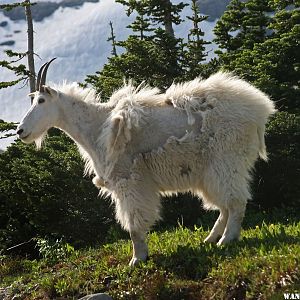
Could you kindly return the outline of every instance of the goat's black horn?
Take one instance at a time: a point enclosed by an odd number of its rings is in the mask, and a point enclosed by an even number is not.
[[[42,65],[38,73],[36,84],[36,91],[39,91],[40,85],[41,75],[43,70],[47,64],[47,61],[46,63]]]
[[[42,93],[43,89],[43,85],[45,85],[46,81],[47,72],[49,65],[57,58],[54,58],[52,59],[47,63],[43,69],[43,71],[41,77],[39,88],[39,92],[40,90]]]

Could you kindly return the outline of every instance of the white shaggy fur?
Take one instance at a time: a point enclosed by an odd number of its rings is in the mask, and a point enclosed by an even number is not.
[[[250,196],[248,185],[251,170],[258,155],[266,161],[267,157],[264,139],[265,125],[269,116],[275,111],[273,102],[263,93],[244,81],[226,73],[218,73],[205,80],[196,79],[182,84],[174,84],[163,94],[144,85],[136,88],[130,83],[112,95],[109,103],[100,103],[93,91],[73,85],[65,85],[55,88],[45,87],[45,93],[37,92],[32,107],[19,126],[20,138],[27,142],[36,140],[51,127],[59,127],[75,140],[86,163],[86,172],[95,174],[93,182],[102,192],[110,195],[116,206],[116,218],[130,234],[133,244],[133,256],[130,264],[135,265],[138,261],[147,259],[148,250],[145,240],[146,232],[160,216],[160,194],[190,191],[202,198],[206,209],[219,209],[220,215],[206,241],[223,244],[239,237],[247,200]],[[45,103],[37,104],[41,97],[46,99]]]

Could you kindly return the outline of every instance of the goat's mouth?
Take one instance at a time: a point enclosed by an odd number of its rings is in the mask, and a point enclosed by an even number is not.
[[[24,136],[19,136],[19,138],[23,141],[24,141],[31,135],[31,131],[30,133]]]

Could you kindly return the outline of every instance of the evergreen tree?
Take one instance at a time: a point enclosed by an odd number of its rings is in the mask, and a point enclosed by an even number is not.
[[[152,24],[157,25],[163,24],[165,32],[175,37],[173,28],[173,24],[177,25],[182,22],[180,15],[180,13],[184,7],[188,5],[182,2],[178,4],[174,4],[169,0],[115,0],[118,2],[126,6],[127,6],[127,14],[130,15],[135,10],[138,14],[136,20],[128,27],[133,29],[133,31],[153,31],[149,28],[150,24],[149,21],[152,21]],[[144,18],[147,14],[148,18]]]
[[[126,41],[116,42],[117,45],[124,48],[126,51],[117,57],[111,57],[102,70],[93,75],[88,75],[86,81],[94,86],[101,94],[104,99],[110,96],[113,90],[114,90],[122,85],[124,78],[129,78],[133,79],[138,83],[145,81],[150,84],[163,89],[167,88],[173,81],[174,79],[183,75],[183,69],[179,62],[181,51],[181,40],[174,37],[166,28],[166,16],[171,11],[171,18],[177,25],[182,21],[178,15],[185,5],[181,4],[168,6],[165,2],[158,3],[152,0],[146,0],[142,1],[132,0],[128,1],[122,0],[117,0],[127,7],[127,14],[129,15],[136,11],[138,15],[133,24],[129,25],[134,34],[130,35]],[[156,25],[162,25],[161,27]]]
[[[92,84],[101,95],[104,100],[108,98],[111,94],[111,93],[122,85],[125,78],[133,80],[138,84],[144,81],[151,85],[164,89],[168,87],[175,78],[180,76],[182,71],[176,60],[177,58],[177,52],[180,48],[176,46],[177,42],[174,38],[167,34],[161,29],[157,29],[156,34],[152,41],[150,40],[141,40],[135,36],[130,36],[126,41],[117,43],[118,45],[124,47],[125,52],[118,56],[109,58],[109,62],[104,66],[102,70],[93,75],[88,75],[86,81],[88,83]],[[175,45],[174,50],[169,46]]]
[[[259,81],[260,86],[266,85],[268,93],[272,94],[275,99],[279,101],[278,103],[280,108],[292,111],[300,111],[300,51],[300,2],[296,0],[272,0],[272,4],[275,14],[268,28],[273,31],[271,38],[260,44],[256,45],[255,50],[259,56],[259,65],[261,68],[256,67],[256,73],[260,72],[266,75]]]
[[[21,81],[29,80],[30,86],[30,92],[35,91],[35,73],[34,62],[33,39],[33,27],[31,13],[31,4],[30,0],[25,0],[22,2],[11,4],[4,4],[0,5],[0,9],[11,10],[17,7],[23,6],[24,7],[27,23],[27,29],[28,37],[27,35],[28,47],[27,52],[19,53],[14,52],[10,50],[5,51],[10,60],[6,60],[0,61],[0,67],[8,69],[15,73],[15,75],[20,78],[13,81],[5,82],[0,82],[0,89],[9,87],[14,85]],[[16,65],[14,64],[21,60],[27,56],[28,64],[28,71],[24,64]]]
[[[183,59],[187,68],[187,72],[186,79],[192,79],[202,74],[204,66],[203,62],[204,62],[207,56],[206,50],[205,46],[211,43],[206,41],[202,38],[205,34],[201,29],[201,22],[202,22],[208,19],[208,16],[204,16],[200,15],[200,10],[196,0],[192,0],[191,7],[193,13],[192,16],[187,16],[187,19],[191,20],[194,26],[190,29],[188,37],[188,41],[186,45],[187,49],[183,54]]]
[[[235,34],[236,32],[241,30],[241,21],[245,15],[245,3],[240,0],[232,0],[227,7],[227,9],[217,23],[214,29],[214,32],[216,36],[215,41],[218,45],[220,49],[226,49],[227,53],[229,53],[238,49],[242,46],[242,39],[239,33]],[[220,50],[218,53],[221,54]]]
[[[127,7],[127,15],[129,16],[135,11],[137,14],[136,18],[131,24],[126,27],[129,28],[134,32],[138,32],[141,40],[150,36],[146,33],[148,33],[152,32],[154,30],[151,26],[150,19],[147,14],[147,10],[148,8],[147,1],[149,0],[126,0],[116,0],[116,2],[120,3]]]
[[[267,27],[270,22],[269,14],[272,10],[270,7],[268,0],[250,0],[246,1],[236,0],[232,0],[228,6],[228,8],[217,23],[214,30],[216,37],[215,41],[221,49],[225,49],[227,53],[235,52],[244,49],[252,49],[255,43],[263,42],[266,38],[267,34]],[[230,55],[228,55],[228,59],[230,59]],[[217,52],[222,55],[222,52]]]
[[[151,16],[152,21],[157,24],[164,24],[165,30],[165,32],[173,37],[175,37],[173,28],[173,24],[178,25],[182,22],[182,20],[180,16],[180,12],[182,11],[184,7],[188,5],[181,2],[178,4],[172,4],[171,0],[148,0],[148,15]]]
[[[230,32],[220,31],[220,26],[216,28],[217,41],[220,47],[226,50],[226,52],[219,51],[219,57],[222,67],[242,75],[261,89],[272,96],[274,100],[278,101],[279,108],[283,109],[294,110],[299,106],[299,65],[300,59],[299,42],[300,38],[299,15],[299,2],[291,0],[286,1],[272,0],[268,4],[260,2],[261,6],[255,5],[259,2],[253,1],[249,1],[243,4],[247,8],[241,22],[241,30],[235,38],[226,39],[226,35],[229,36]],[[235,28],[236,21],[235,18],[225,18],[226,23],[222,16],[221,21],[222,29]],[[262,17],[264,9],[264,16],[273,9],[274,15]],[[260,19],[259,25],[251,27],[256,19]],[[223,15],[231,16],[230,6],[228,11]],[[233,43],[234,39],[239,42]],[[258,14],[258,8],[261,9]]]
[[[248,49],[252,49],[255,43],[259,43],[264,42],[268,35],[267,28],[270,22],[271,18],[268,14],[272,12],[272,10],[269,4],[269,0],[250,0],[245,3],[245,9],[246,13],[242,21],[243,25],[242,29],[243,39],[244,40],[243,44],[243,48]]]

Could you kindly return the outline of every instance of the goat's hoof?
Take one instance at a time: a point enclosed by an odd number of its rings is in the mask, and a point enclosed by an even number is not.
[[[135,257],[132,258],[129,264],[130,267],[135,267],[141,264],[142,263],[147,261],[148,260],[148,256],[147,255],[145,259],[142,259]]]
[[[130,267],[134,267],[140,264],[141,262],[142,261],[137,258],[132,258],[129,264]]]
[[[218,248],[219,247],[226,244],[226,242],[225,242],[221,239],[220,239],[217,244]]]
[[[217,243],[217,242],[220,238],[220,236],[215,237],[211,236],[209,236],[205,238],[204,242],[207,243]]]
[[[230,237],[224,236],[223,235],[219,241],[218,240],[217,246],[220,246],[231,243],[231,242],[238,241],[240,239],[239,236]]]

